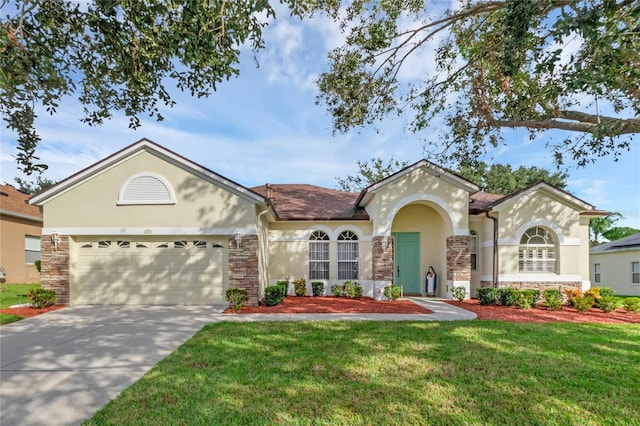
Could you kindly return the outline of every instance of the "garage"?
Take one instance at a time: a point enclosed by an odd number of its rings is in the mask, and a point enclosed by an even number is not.
[[[228,268],[227,237],[196,237],[192,236],[166,237],[122,236],[102,237],[75,237],[70,248],[70,303],[78,304],[225,304],[224,292]]]

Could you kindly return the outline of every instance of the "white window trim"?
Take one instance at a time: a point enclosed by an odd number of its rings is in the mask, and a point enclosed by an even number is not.
[[[639,286],[640,284],[640,282],[637,283],[633,282],[634,268],[634,264],[637,264],[638,266],[638,272],[634,272],[640,274],[640,262],[631,262],[630,265],[631,270],[630,273],[630,281],[631,285],[635,286]]]
[[[470,245],[469,250],[470,256],[474,254],[475,254],[475,260],[476,258],[475,267],[474,269],[472,264],[471,266],[471,270],[473,271],[477,271],[478,270],[479,258],[479,252],[478,248],[479,244],[479,236],[478,232],[474,230],[470,230],[469,237],[470,235]],[[475,238],[475,244],[472,245],[471,242],[474,236]]]
[[[518,249],[518,270],[519,274],[527,275],[532,274],[558,274],[558,246],[559,244],[557,235],[554,235],[553,230],[538,225],[527,229],[521,234]],[[546,233],[553,242],[553,244],[528,244],[530,243],[523,244],[522,239],[528,232],[535,228],[539,228],[546,232]],[[546,259],[547,251],[544,251],[545,257],[541,259],[536,258],[534,259],[520,258],[522,249],[528,250],[537,248],[548,249],[553,248],[553,252],[554,258]],[[542,271],[521,269],[520,263],[524,261],[525,265],[543,264],[543,268],[553,259],[553,271]]]
[[[338,280],[360,280],[361,271],[360,258],[361,258],[360,253],[361,246],[358,234],[351,229],[346,229],[339,234],[337,238],[338,250],[338,256],[336,259],[337,264]],[[357,254],[355,260],[339,260],[340,244],[344,244],[349,242],[350,244],[357,243]],[[355,278],[340,278],[340,264],[347,264],[356,265],[357,273]],[[347,240],[340,239],[343,233],[347,233],[345,232],[349,232],[355,235],[356,239],[351,239]]]
[[[146,173],[139,173],[132,176],[122,185],[118,198],[117,205],[171,205],[176,204],[174,192],[168,181],[161,176],[154,173]],[[124,194],[129,184],[134,180],[141,177],[149,177],[159,180],[165,187],[169,194],[169,200],[148,200],[143,199],[133,200],[124,200]]]
[[[330,244],[331,238],[329,234],[322,229],[316,229],[309,234],[308,240],[307,271],[307,276],[309,280],[326,280],[330,279],[331,275],[331,251]],[[311,260],[311,243],[319,243],[324,245],[326,244],[328,255],[328,260]],[[316,278],[317,277],[311,278],[311,264],[327,264],[328,268],[326,272],[328,277]],[[311,236],[316,232],[321,232],[328,238],[319,240],[317,239],[311,239]]]

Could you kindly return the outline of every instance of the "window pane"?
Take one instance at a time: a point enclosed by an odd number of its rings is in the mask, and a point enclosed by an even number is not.
[[[41,259],[41,255],[40,251],[32,251],[26,250],[25,253],[25,263],[30,264],[34,263],[36,261]]]
[[[25,248],[26,250],[35,251],[40,251],[41,249],[41,241],[40,237],[26,235],[25,238]]]

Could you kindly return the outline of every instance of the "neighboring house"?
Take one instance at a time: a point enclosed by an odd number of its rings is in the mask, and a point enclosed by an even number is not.
[[[37,270],[34,262],[40,259],[41,234],[43,219],[39,208],[29,204],[29,195],[19,191],[11,185],[0,185],[0,266],[4,272],[4,279],[8,283],[17,283],[40,282],[40,275]]]
[[[223,304],[226,287],[246,288],[253,305],[264,296],[264,287],[279,280],[303,278],[324,282],[327,294],[331,285],[349,279],[361,282],[366,295],[377,297],[391,282],[402,285],[405,294],[425,294],[425,274],[431,265],[438,275],[436,296],[449,297],[453,286],[464,286],[473,297],[477,287],[491,285],[544,288],[589,288],[588,225],[590,217],[601,214],[594,207],[564,191],[541,183],[505,197],[479,192],[477,186],[423,159],[356,194],[302,184],[266,185],[249,189],[154,143],[144,139],[83,170],[34,197],[32,203],[44,208],[43,287],[57,289],[60,302],[75,304]]]
[[[593,247],[590,250],[590,275],[593,286],[609,287],[615,290],[617,295],[640,296],[640,232],[630,236]]]

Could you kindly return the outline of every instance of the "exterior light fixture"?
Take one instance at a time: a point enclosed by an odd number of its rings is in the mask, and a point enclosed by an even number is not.
[[[55,250],[59,249],[58,248],[58,245],[60,241],[58,232],[57,231],[53,231],[51,235],[51,242],[53,243],[54,249]]]
[[[236,232],[234,236],[234,237],[236,244],[236,248],[239,248],[240,240],[241,240],[241,236],[240,234]]]
[[[386,237],[385,236],[382,240],[381,244],[383,251],[386,250],[387,246],[388,246],[388,242]]]

